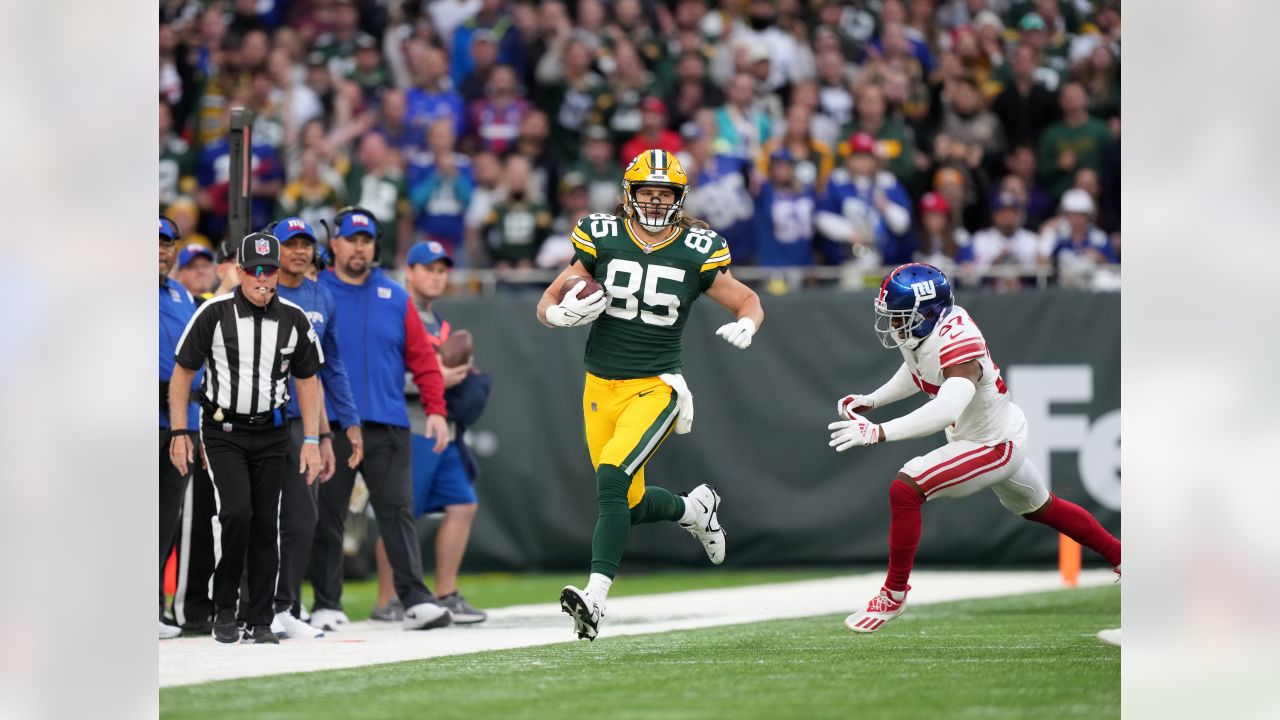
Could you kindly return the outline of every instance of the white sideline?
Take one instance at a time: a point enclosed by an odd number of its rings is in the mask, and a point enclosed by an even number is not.
[[[276,646],[223,645],[210,638],[183,638],[159,641],[159,686],[166,687],[237,678],[344,668],[501,649],[574,642],[571,620],[555,602],[493,609],[485,623],[406,633],[397,623],[357,622],[318,641],[287,640]],[[826,579],[651,595],[610,598],[598,642],[612,637],[849,612],[875,594],[882,581],[882,573]],[[1058,572],[964,572],[922,571],[913,573],[909,607],[923,604],[1062,589]],[[1080,574],[1080,586],[1105,585],[1115,580],[1111,570],[1089,570]],[[547,587],[548,597],[558,597],[560,587]],[[832,631],[844,631],[838,621]]]

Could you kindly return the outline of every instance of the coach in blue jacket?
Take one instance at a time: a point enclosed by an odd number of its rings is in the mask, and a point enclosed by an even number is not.
[[[351,448],[347,462],[350,469],[359,465],[363,452],[363,439],[360,420],[337,341],[337,321],[333,297],[327,288],[304,275],[314,262],[317,244],[313,228],[299,217],[289,217],[276,223],[272,232],[281,243],[281,264],[277,293],[281,300],[299,306],[306,314],[321,343],[325,361],[319,372],[324,396],[320,419],[321,483],[328,481],[335,472],[334,430],[338,431]],[[282,486],[280,521],[280,566],[274,603],[273,631],[284,638],[322,638],[323,633],[299,619],[301,584],[310,560],[318,514],[317,500],[320,483],[308,485],[304,474],[292,472],[298,465],[298,453],[303,440],[302,421],[290,378],[290,399],[286,408],[291,438],[287,467],[291,469]]]
[[[333,477],[319,489],[320,515],[313,547],[311,577],[316,599],[310,622],[315,627],[332,630],[349,621],[342,611],[343,527],[357,468],[362,472],[393,572],[397,595],[405,609],[404,629],[427,629],[451,623],[451,613],[439,604],[423,582],[422,567],[411,502],[411,434],[403,387],[406,369],[411,370],[427,415],[425,435],[435,440],[433,451],[443,452],[448,442],[443,380],[431,343],[407,292],[373,265],[379,231],[376,219],[369,212],[347,208],[335,219],[339,228],[331,244],[335,267],[320,274],[320,284],[330,291],[335,302],[336,337],[364,429],[364,457],[357,467],[351,467],[351,446],[340,437],[333,439],[337,463]]]

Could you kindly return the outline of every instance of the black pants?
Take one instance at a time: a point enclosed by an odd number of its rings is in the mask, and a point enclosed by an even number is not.
[[[182,505],[182,514],[177,535],[177,586],[173,604],[174,616],[177,622],[184,627],[198,626],[211,621],[213,613],[210,582],[216,563],[213,521],[217,509],[213,485],[207,470],[197,460],[193,468],[192,480],[187,486]]]
[[[299,616],[301,585],[310,561],[318,514],[317,497],[322,482],[318,479],[308,487],[305,474],[298,472],[300,451],[303,439],[303,427],[301,419],[292,419],[289,424],[289,440],[285,471],[281,494],[279,542],[279,570],[275,593],[274,612],[287,611]],[[335,437],[342,431],[334,429]]]
[[[247,559],[249,596],[246,603],[240,603],[239,616],[247,625],[270,625],[272,618],[272,601],[278,568],[277,545],[277,522],[282,481],[285,474],[288,433],[284,426],[255,429],[236,427],[227,433],[216,423],[206,424],[203,434],[210,472],[216,492],[221,544],[221,554],[214,572],[213,600],[217,609],[236,608],[240,593],[240,583]]]
[[[162,615],[165,608],[164,575],[165,564],[173,547],[179,524],[182,503],[185,491],[191,476],[191,467],[189,463],[188,475],[181,475],[171,461],[169,455],[170,440],[168,428],[159,428],[159,610]],[[199,465],[199,444],[195,449],[196,465]]]
[[[352,448],[344,434],[334,434],[334,446],[337,468],[334,476],[319,490],[319,516],[313,546],[310,574],[316,598],[314,609],[340,609],[343,577],[343,529],[357,469],[363,475],[392,570],[396,592],[405,608],[435,599],[423,582],[421,553],[412,512],[412,462],[410,429],[366,422],[363,426],[364,460],[355,471],[346,466]]]

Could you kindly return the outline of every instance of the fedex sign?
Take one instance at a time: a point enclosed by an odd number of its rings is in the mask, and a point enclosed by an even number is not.
[[[1063,403],[1087,404],[1093,400],[1093,369],[1089,364],[1074,365],[1016,365],[1005,368],[1003,375],[1013,395],[1014,402],[1024,410],[1029,426],[1027,458],[1040,468],[1051,488],[1053,483],[1049,455],[1056,451],[1073,451],[1077,453],[1079,474],[1086,491],[1102,506],[1112,510],[1120,511],[1120,409],[1110,410],[1091,421],[1082,413],[1053,412],[1051,405]]]

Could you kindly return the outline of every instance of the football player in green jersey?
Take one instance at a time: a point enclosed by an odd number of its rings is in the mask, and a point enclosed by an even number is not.
[[[595,639],[608,592],[620,563],[631,524],[674,520],[700,540],[714,565],[722,563],[725,555],[725,535],[717,519],[720,496],[707,483],[679,495],[644,483],[644,466],[670,432],[689,433],[693,417],[692,396],[682,376],[682,334],[692,303],[704,293],[736,316],[716,332],[732,345],[745,350],[764,319],[759,296],[729,273],[731,255],[724,239],[682,211],[689,180],[676,156],[657,148],[639,154],[623,173],[623,202],[614,215],[597,213],[581,220],[570,234],[576,257],[544,293],[537,307],[537,318],[548,327],[570,327],[594,322],[586,344],[583,411],[589,455],[596,470],[598,514],[592,542],[590,577],[585,590],[567,585],[561,593],[561,608],[573,617],[578,638]],[[581,282],[557,302],[555,291],[572,275],[591,275],[603,288],[583,298]]]

